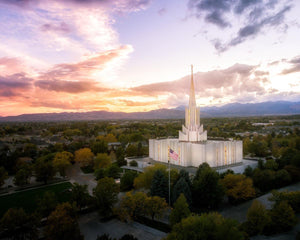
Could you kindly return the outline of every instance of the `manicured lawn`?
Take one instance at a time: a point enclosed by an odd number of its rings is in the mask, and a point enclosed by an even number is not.
[[[5,212],[10,208],[21,208],[21,207],[27,212],[32,212],[36,209],[37,205],[37,200],[43,196],[46,191],[51,191],[55,193],[58,201],[63,202],[68,201],[70,197],[69,193],[65,190],[69,189],[72,185],[70,182],[64,182],[55,185],[42,187],[37,189],[34,189],[25,191],[3,196],[0,196],[0,217],[2,217]]]

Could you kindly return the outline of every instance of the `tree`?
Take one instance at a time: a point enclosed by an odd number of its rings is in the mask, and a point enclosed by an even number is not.
[[[285,201],[283,201],[276,204],[274,205],[270,212],[271,222],[270,226],[268,230],[269,233],[278,233],[290,230],[297,223],[297,219],[293,210],[289,204]]]
[[[172,228],[172,232],[167,236],[166,240],[185,240],[183,239],[196,240],[200,239],[203,240],[220,240],[218,239],[227,240],[240,240],[244,239],[243,235],[238,229],[238,223],[234,220],[230,219],[226,219],[217,213],[213,212],[213,213],[199,215],[192,215],[184,219],[179,223]]]
[[[92,151],[94,154],[103,153],[107,153],[108,149],[107,141],[106,143],[103,139],[101,140],[97,140],[97,141],[93,143],[92,147]]]
[[[152,184],[152,181],[154,174],[157,170],[162,170],[167,177],[167,173],[166,171],[167,167],[164,165],[160,164],[156,164],[153,166],[151,166],[144,168],[144,173],[138,175],[138,176],[134,181],[134,187],[137,189],[144,188],[149,190]]]
[[[172,202],[175,203],[175,202],[181,194],[185,194],[184,195],[189,205],[191,205],[192,201],[192,197],[190,187],[188,183],[186,181],[184,177],[180,177],[180,178],[176,183],[173,188],[172,195]]]
[[[116,153],[117,163],[119,167],[126,165],[127,165],[127,161],[125,159],[125,153],[124,148],[120,146],[120,147],[117,148]]]
[[[57,153],[56,154],[53,161],[53,165],[55,169],[59,172],[61,176],[65,177],[66,174],[65,173],[66,169],[71,165],[71,162],[74,157],[72,153],[65,151]]]
[[[119,240],[139,240],[137,238],[130,234],[126,234],[122,236]]]
[[[36,162],[34,167],[35,171],[36,179],[38,181],[42,181],[46,184],[51,179],[52,179],[55,174],[55,170],[53,166],[52,161],[47,161],[41,158],[38,158]]]
[[[278,188],[288,185],[291,181],[291,177],[289,173],[284,169],[283,169],[276,171],[275,175],[275,179],[274,182],[276,187]]]
[[[236,175],[232,174],[227,174],[221,181],[222,185],[225,187],[226,191],[225,191],[230,201],[234,203],[247,200],[252,198],[255,197],[255,189],[253,188],[253,184],[252,179],[247,177],[244,175],[240,174]]]
[[[151,216],[151,217],[153,221],[155,217],[159,219],[160,218],[161,218],[163,214],[166,210],[168,207],[167,203],[166,203],[165,199],[157,196],[152,196],[154,197],[148,197],[146,200],[146,211],[147,215]]]
[[[118,198],[119,188],[118,184],[116,184],[113,178],[110,178],[106,177],[99,180],[96,187],[93,192],[94,196],[95,196],[99,214],[106,217],[111,215],[114,204],[117,202]]]
[[[152,183],[150,191],[152,196],[158,196],[163,198],[168,199],[168,181],[162,170],[158,170],[154,173]]]
[[[39,219],[34,215],[27,215],[23,209],[21,208],[19,209],[11,208],[7,210],[7,211],[3,216],[0,223],[1,227],[2,228],[0,229],[5,231],[7,235],[13,239],[24,239],[33,240],[38,239],[38,233],[37,229],[39,221]]]
[[[126,171],[122,177],[121,176],[120,183],[120,190],[123,191],[127,191],[132,189],[133,187],[134,180],[138,175],[136,171]]]
[[[94,155],[91,151],[91,149],[87,148],[83,148],[78,150],[75,152],[75,161],[79,163],[81,167],[86,167],[93,166],[94,164]]]
[[[193,205],[198,208],[213,209],[217,207],[222,201],[224,193],[223,187],[219,182],[219,177],[218,173],[214,170],[210,168],[210,166],[206,163],[202,163],[199,167],[193,180],[192,189]]]
[[[118,212],[120,219],[128,221],[135,219],[139,216],[144,216],[146,213],[146,202],[148,197],[147,196],[144,192],[137,192],[133,195],[132,192],[127,192],[122,198]]]
[[[48,218],[47,224],[44,230],[45,232],[46,239],[52,240],[54,239],[67,240],[71,239],[78,240],[83,240],[83,236],[80,233],[80,231],[77,220],[76,213],[74,206],[67,202],[68,203],[63,203],[58,205],[54,211],[52,212]]]
[[[246,232],[251,236],[257,235],[258,234],[262,234],[265,227],[265,226],[269,225],[271,220],[269,214],[268,216],[268,212],[263,204],[257,200],[254,200],[251,205],[247,212],[247,220],[245,224],[246,228]]]
[[[269,159],[268,161],[267,159],[264,165],[265,169],[276,170],[278,169],[278,163],[276,163],[273,159]]]
[[[243,173],[244,175],[248,177],[252,177],[253,173],[253,171],[252,167],[248,165],[245,169]]]
[[[0,188],[4,183],[7,178],[8,178],[8,174],[6,170],[2,167],[0,167]]]
[[[138,165],[137,161],[133,160],[131,161],[130,161],[129,165],[133,167],[137,167]]]
[[[108,155],[107,153],[98,153],[96,157],[95,156],[94,165],[94,169],[103,168],[105,168],[111,165],[111,159]]]
[[[76,205],[81,211],[82,207],[83,207],[87,205],[90,197],[90,194],[89,196],[87,185],[81,185],[77,183],[72,184],[71,193],[70,199],[71,201],[76,202]]]
[[[58,203],[56,196],[53,192],[48,191],[46,192],[45,192],[42,198],[38,199],[37,204],[37,209],[41,216],[44,217],[48,217],[52,211],[54,211]]]
[[[274,187],[275,173],[275,171],[267,169],[266,170],[262,170],[258,168],[256,168],[253,173],[253,177],[252,178],[255,186],[261,190],[263,192],[267,191]]]
[[[171,226],[173,226],[178,223],[182,221],[181,220],[189,216],[191,213],[189,209],[189,206],[183,193],[182,192],[174,204],[174,208],[171,213],[170,216],[170,222]]]
[[[96,169],[94,173],[95,176],[97,181],[105,177],[107,177],[107,173],[106,169],[100,168],[101,169]]]
[[[120,178],[121,169],[117,166],[119,165],[113,164],[111,164],[107,169],[107,176],[111,178],[115,178],[114,179]]]
[[[136,145],[132,144],[130,144],[126,149],[126,156],[128,157],[137,156],[138,150]]]
[[[280,202],[285,201],[291,206],[296,213],[299,213],[300,211],[300,191],[293,191],[289,192],[287,191],[279,192],[274,190],[273,192],[272,190],[272,196],[268,198],[270,199],[268,200],[275,202],[275,205],[279,204]]]
[[[32,174],[30,170],[28,169],[20,169],[16,174],[14,178],[14,184],[18,186],[23,186],[29,183],[30,178]]]

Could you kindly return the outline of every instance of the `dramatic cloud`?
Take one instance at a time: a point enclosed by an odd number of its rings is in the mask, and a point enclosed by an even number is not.
[[[56,32],[67,33],[71,32],[70,26],[65,23],[66,22],[62,22],[58,24],[48,23],[42,25],[41,28],[42,31],[52,31]]]
[[[288,61],[292,67],[288,68],[289,69],[285,69],[280,73],[284,75],[287,74],[298,72],[300,72],[300,57],[298,57],[300,56],[296,57]]]
[[[253,39],[257,35],[261,33],[263,29],[271,28],[271,27],[279,29],[280,25],[284,24],[284,20],[286,13],[293,7],[289,3],[285,1],[284,4],[279,4],[278,0],[237,0],[239,1],[231,0],[189,0],[189,7],[195,14],[197,18],[204,18],[207,22],[215,25],[222,29],[229,28],[238,29],[235,36],[227,42],[224,42],[223,37],[224,33],[222,30],[222,41],[219,36],[212,40],[215,47],[218,52],[223,52],[234,46],[240,44],[249,39]],[[288,29],[286,23],[284,29]]]
[[[220,99],[228,97],[234,98],[235,97],[242,96],[246,93],[251,93],[255,95],[262,95],[266,93],[265,85],[269,83],[268,79],[264,77],[267,74],[264,72],[256,71],[257,67],[243,64],[236,64],[226,69],[209,71],[210,72],[199,72],[194,74],[196,92],[198,93],[200,98],[204,98]],[[168,95],[172,99],[167,102],[172,102],[180,103],[183,98],[186,102],[186,97],[189,92],[190,75],[175,81],[157,83],[139,86],[130,90],[138,94],[159,96],[160,95]]]
[[[10,97],[20,95],[25,90],[29,90],[32,86],[32,79],[27,77],[24,73],[18,73],[16,74],[4,76],[0,76],[0,96],[3,97]]]

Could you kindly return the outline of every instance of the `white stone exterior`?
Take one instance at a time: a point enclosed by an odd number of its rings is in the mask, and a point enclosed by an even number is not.
[[[243,154],[243,146],[242,141],[213,141],[207,140],[207,131],[203,131],[203,125],[200,125],[200,109],[196,107],[193,77],[193,72],[192,72],[190,92],[190,97],[189,106],[185,110],[185,126],[182,126],[182,131],[179,132],[179,139],[175,138],[161,139],[149,139],[149,157],[157,161],[168,163],[168,160],[172,164],[183,166],[192,166],[197,167],[204,162],[208,163],[211,167],[225,166],[242,162]],[[177,160],[172,159],[169,155],[170,148],[179,156]]]

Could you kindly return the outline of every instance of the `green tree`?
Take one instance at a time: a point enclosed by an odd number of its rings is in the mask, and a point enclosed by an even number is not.
[[[121,169],[120,168],[117,164],[111,164],[107,169],[107,176],[111,178],[118,179],[116,178],[120,178]]]
[[[12,239],[23,239],[34,240],[38,239],[38,233],[37,228],[39,223],[39,219],[34,215],[27,215],[22,208],[19,209],[11,208],[7,210],[7,211],[3,216],[0,223],[1,229],[5,231],[8,236]]]
[[[270,199],[268,200],[275,202],[275,203],[277,206],[280,202],[285,201],[291,206],[296,213],[299,213],[300,211],[300,191],[292,191],[288,192],[288,191],[279,192],[274,190],[273,192],[272,190],[272,196],[268,198]]]
[[[37,209],[41,216],[44,217],[48,217],[52,211],[54,211],[58,203],[56,196],[53,192],[48,191],[44,193],[43,197],[38,199],[37,202]]]
[[[227,174],[221,181],[222,185],[224,186],[226,190],[225,189],[226,194],[231,202],[238,202],[247,200],[252,198],[255,197],[255,191],[253,187],[253,183],[251,178],[246,177],[245,175],[239,174],[238,175],[232,174]]]
[[[219,181],[219,174],[215,170],[211,169],[207,163],[202,163],[199,167],[193,180],[192,189],[193,205],[198,208],[213,209],[219,206],[222,201],[224,195],[224,191],[222,186]]]
[[[252,177],[253,173],[253,171],[252,167],[248,165],[245,169],[243,173],[244,175],[248,177]]]
[[[158,196],[163,198],[168,199],[168,181],[162,170],[158,170],[154,173],[152,183],[150,191],[152,196]]]
[[[245,225],[247,229],[247,233],[251,236],[264,233],[263,232],[264,228],[270,224],[271,219],[268,213],[268,212],[263,204],[257,200],[254,200],[251,205],[247,212],[247,220],[245,224]]]
[[[275,173],[275,171],[267,169],[266,170],[262,170],[258,168],[256,168],[253,173],[252,180],[253,178],[254,185],[262,191],[264,192],[269,190],[274,187]]]
[[[80,233],[80,231],[77,220],[76,213],[74,206],[67,202],[68,203],[63,203],[58,205],[54,211],[52,212],[48,218],[47,224],[44,230],[44,233],[47,239],[51,240],[55,239],[64,240],[71,240],[69,239],[78,240],[83,240],[83,236]]]
[[[170,220],[171,226],[173,226],[178,223],[180,223],[182,219],[187,218],[191,213],[189,209],[189,206],[183,193],[182,192],[174,204],[174,208],[171,213],[170,216]]]
[[[137,146],[133,144],[130,144],[126,149],[126,156],[128,157],[137,156],[138,152]]]
[[[137,167],[138,165],[137,161],[133,160],[131,161],[130,161],[129,165],[133,167]]]
[[[294,212],[292,208],[286,201],[282,201],[277,204],[274,205],[270,212],[271,222],[270,226],[268,230],[269,233],[280,233],[292,229],[297,222],[297,219]]]
[[[31,168],[25,168],[18,170],[18,171],[15,176],[14,179],[14,184],[18,186],[23,186],[27,184],[29,184],[30,180],[30,178],[32,175],[32,173]]]
[[[65,172],[68,167],[71,166],[71,162],[74,157],[72,153],[65,151],[57,153],[56,154],[53,161],[53,165],[55,169],[59,172],[61,176],[65,177]]]
[[[106,177],[99,180],[96,187],[93,192],[94,196],[95,196],[99,214],[106,217],[111,215],[113,208],[114,204],[117,202],[118,198],[119,188],[118,184],[116,184],[113,178],[110,178]]]
[[[119,167],[126,165],[127,165],[127,161],[125,159],[125,153],[124,148],[120,146],[120,147],[117,148],[116,153],[117,163]]]
[[[0,188],[4,183],[7,178],[8,178],[8,174],[6,170],[2,167],[0,167]]]
[[[220,240],[218,239],[227,240],[241,240],[244,238],[242,233],[238,229],[238,223],[234,220],[226,219],[217,213],[213,212],[213,213],[199,215],[193,215],[188,217],[184,219],[179,223],[174,226],[171,233],[167,236],[166,240],[185,240],[183,239],[196,240],[200,239],[203,240]]]
[[[173,188],[172,195],[172,202],[175,203],[175,202],[181,194],[184,194],[185,198],[189,205],[191,205],[192,201],[192,197],[190,187],[188,183],[186,181],[184,177],[180,177],[180,178],[176,183]]]
[[[94,160],[94,169],[103,168],[109,167],[111,164],[111,160],[110,155],[109,157],[107,153],[98,153]]]
[[[268,169],[272,170],[276,170],[278,169],[278,165],[273,159],[269,159],[268,161],[267,159],[264,165],[265,168]]]
[[[86,185],[81,185],[77,183],[72,184],[70,200],[77,203],[76,204],[76,205],[79,209],[80,210],[89,203],[90,196],[88,192],[88,186]]]
[[[133,187],[134,180],[138,175],[136,171],[126,171],[122,177],[121,176],[120,183],[120,190],[123,191],[128,191],[132,189]]]
[[[275,175],[275,179],[274,182],[276,187],[278,188],[288,185],[291,181],[291,177],[289,173],[284,169],[283,169],[276,171]]]
[[[35,171],[36,179],[38,181],[43,181],[46,185],[48,181],[52,179],[55,174],[55,169],[54,169],[52,161],[47,161],[41,158],[38,158],[36,162],[34,167]]]
[[[103,140],[99,140],[95,142],[92,145],[92,151],[95,155],[99,153],[107,153],[108,151],[108,147],[107,142],[106,142]]]
[[[96,169],[94,173],[95,177],[97,181],[105,177],[107,177],[107,173],[106,169],[100,168],[101,169]]]

